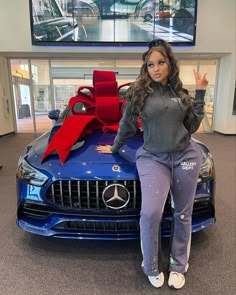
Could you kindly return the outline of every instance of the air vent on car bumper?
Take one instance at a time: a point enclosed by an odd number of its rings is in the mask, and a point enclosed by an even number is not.
[[[85,232],[91,231],[95,232],[100,231],[107,232],[111,231],[112,232],[135,232],[139,231],[139,222],[137,221],[123,222],[104,222],[97,221],[99,222],[89,221],[66,221],[60,223],[53,228],[55,230],[73,230]]]

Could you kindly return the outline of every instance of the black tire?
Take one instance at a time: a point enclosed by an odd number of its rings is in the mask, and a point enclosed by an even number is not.
[[[186,11],[183,10],[183,11],[176,12],[176,13],[173,19],[173,25],[174,29],[180,32],[182,32],[193,35],[194,23],[194,19],[190,13]]]
[[[150,14],[146,14],[144,17],[144,21],[148,22],[152,20],[153,18],[154,17]]]

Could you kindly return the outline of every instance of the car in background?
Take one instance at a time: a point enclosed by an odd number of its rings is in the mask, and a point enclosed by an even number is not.
[[[100,12],[98,6],[91,0],[69,0],[67,4],[67,13],[72,16],[75,21],[77,24],[77,34],[74,34],[73,38],[74,42],[87,40],[88,35],[87,30],[87,26],[93,24],[97,25],[97,22],[100,17]]]
[[[169,20],[172,14],[172,6],[161,3],[159,1],[145,0],[141,0],[137,5],[135,10],[134,13],[134,17],[137,18],[143,18],[145,22],[148,22],[158,20]]]
[[[99,154],[96,150],[97,145],[112,144],[117,132],[112,131],[105,133],[101,130],[97,129],[79,139],[74,145],[65,163],[61,164],[57,153],[53,153],[47,157],[45,161],[40,161],[48,145],[66,121],[74,116],[68,105],[63,112],[56,110],[50,112],[49,117],[56,122],[50,130],[27,145],[19,159],[16,178],[17,188],[17,215],[16,222],[17,226],[25,231],[35,234],[60,238],[83,239],[118,240],[139,239],[139,225],[141,202],[141,192],[140,183],[137,171],[135,155],[136,151],[143,143],[142,130],[141,127],[136,134],[126,142],[118,154]],[[192,232],[202,231],[212,226],[215,222],[215,170],[213,158],[207,146],[197,141],[203,157],[201,169],[199,174],[197,187],[194,201],[192,219]],[[169,237],[171,233],[173,216],[172,194],[170,190],[164,210],[161,231],[162,237]],[[77,106],[76,112],[86,114],[86,107],[80,102]],[[122,99],[125,93],[121,92]]]
[[[133,11],[132,7],[135,7],[139,0],[132,0],[128,1],[122,0],[116,1],[118,0],[69,0],[67,5],[69,13],[73,13],[75,15],[79,15],[87,17],[92,16],[99,16],[100,18],[107,19],[112,19],[117,16],[126,16],[130,13]],[[116,9],[119,8],[118,10]],[[131,12],[130,11],[131,8]]]
[[[53,0],[48,1],[32,0],[31,5],[31,17],[32,39],[33,43],[47,42],[62,41],[68,41],[72,40],[74,34],[77,34],[77,25],[73,17],[66,16],[59,5],[57,1]]]
[[[76,16],[83,17],[99,17],[100,15],[99,7],[97,6],[96,2],[95,2],[91,0],[69,0],[67,4],[67,12],[73,16],[76,17]]]
[[[160,6],[158,11],[156,11],[155,18],[167,18],[165,17],[169,18],[172,14],[172,6],[168,5],[163,5],[161,6]]]
[[[193,0],[178,0],[175,6],[174,12],[172,16],[173,18],[173,29],[174,29],[180,32],[186,33],[192,35],[194,35],[195,23],[195,16],[197,7],[195,7],[197,1]]]
[[[110,10],[114,16],[122,18],[127,18],[134,13],[137,5],[139,1],[139,0],[122,0],[115,2],[110,8]]]
[[[116,0],[93,0],[94,3],[98,6],[100,13],[101,18],[104,19],[112,19],[114,18],[114,14],[111,10],[111,6],[115,4],[118,1]]]

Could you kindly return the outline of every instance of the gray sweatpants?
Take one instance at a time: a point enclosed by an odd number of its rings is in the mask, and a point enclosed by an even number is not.
[[[172,233],[172,240],[169,270],[183,273],[187,271],[188,267],[188,262],[190,250],[191,236],[192,210],[199,172],[201,167],[202,157],[200,150],[197,144],[191,140],[187,148],[181,152],[152,154],[141,147],[136,151],[137,167],[141,183],[142,199],[140,223],[140,234],[143,259],[143,268],[146,275],[151,276],[158,275],[160,271],[158,267],[159,233],[163,210],[170,188],[173,194],[174,210],[174,227]]]

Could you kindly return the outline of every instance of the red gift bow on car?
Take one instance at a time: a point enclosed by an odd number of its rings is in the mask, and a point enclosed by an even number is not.
[[[69,106],[72,112],[72,115],[66,118],[62,125],[54,135],[42,157],[41,163],[53,152],[57,151],[60,159],[61,164],[64,164],[70,153],[72,146],[81,138],[86,135],[91,134],[94,130],[101,129],[105,132],[113,131],[117,131],[119,126],[119,122],[122,116],[122,113],[125,100],[120,100],[118,95],[119,89],[132,83],[128,83],[121,85],[118,89],[115,73],[111,71],[103,71],[95,70],[93,73],[93,83],[94,87],[87,87],[85,86],[79,87],[77,96],[72,97],[69,102]],[[77,103],[83,103],[83,104],[87,112],[77,112],[75,108]],[[86,94],[81,91],[85,89],[89,90],[91,94]]]

